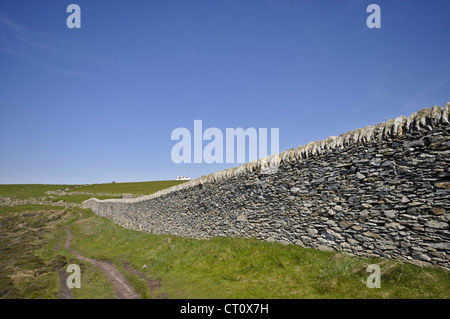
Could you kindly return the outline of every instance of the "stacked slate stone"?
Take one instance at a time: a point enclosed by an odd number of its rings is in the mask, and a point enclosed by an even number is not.
[[[420,110],[408,117],[402,116],[377,125],[370,126],[306,145],[275,155],[196,179],[150,195],[132,199],[101,200],[91,199],[83,203],[84,207],[91,208],[97,215],[107,217],[124,227],[152,232],[199,238],[222,236],[255,237],[259,239],[328,250],[337,250],[364,256],[376,256],[450,268],[450,122],[450,102],[443,108],[437,106]],[[264,169],[275,164],[277,169],[271,174],[265,173]]]

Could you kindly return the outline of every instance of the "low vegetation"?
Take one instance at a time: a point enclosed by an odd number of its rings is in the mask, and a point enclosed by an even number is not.
[[[0,214],[0,266],[0,299],[59,299],[59,284],[58,269],[64,270],[68,264],[74,263],[80,266],[84,284],[82,289],[74,289],[74,298],[114,298],[112,287],[102,272],[91,265],[81,262],[64,249],[65,234],[63,227],[74,222],[83,211],[66,210],[62,207],[35,205],[23,205],[10,207],[1,207]]]
[[[58,223],[62,222],[65,217],[64,211],[60,209],[48,210],[44,214],[42,210],[29,210],[25,209],[22,211],[17,206],[6,212],[3,206],[0,215],[0,243],[0,253],[1,257],[0,262],[0,296],[3,298],[57,298],[58,286],[57,276],[54,267],[53,263],[46,263],[37,252],[48,240],[47,236],[55,230],[54,228]]]
[[[370,259],[356,257],[337,252],[326,252],[292,245],[284,246],[278,243],[270,243],[253,239],[233,238],[216,238],[209,240],[192,239],[166,235],[158,235],[125,229],[104,218],[100,218],[88,212],[84,218],[73,223],[71,229],[74,236],[73,244],[74,248],[93,258],[100,258],[112,260],[118,265],[124,260],[129,261],[134,268],[141,270],[162,283],[161,287],[148,293],[153,298],[163,295],[173,298],[450,298],[450,272],[436,268],[421,268],[410,264],[376,258]],[[381,269],[381,289],[369,289],[366,285],[368,274],[365,269],[371,264],[378,264]]]
[[[88,263],[82,262],[65,249],[66,234],[65,227],[69,227],[73,236],[72,247],[86,257],[112,261],[124,274],[143,298],[441,298],[450,299],[450,272],[439,268],[421,268],[407,263],[377,258],[367,259],[336,252],[325,252],[310,248],[239,238],[218,238],[203,240],[129,230],[123,228],[106,219],[94,215],[91,210],[41,205],[0,206],[0,298],[59,298],[59,282],[58,271],[73,263],[81,265],[82,289],[73,289],[74,298],[114,298],[114,293],[110,283],[102,272]],[[127,186],[116,189],[111,186],[92,185],[92,192],[132,193],[132,189],[141,192],[144,188],[149,191],[148,183],[136,183],[142,186]],[[371,264],[378,264],[381,269],[381,289],[366,288],[367,267]],[[78,203],[91,195],[60,195],[63,200]],[[42,194],[47,189],[42,186],[23,188],[22,194]],[[169,185],[161,182],[155,182],[159,188]]]

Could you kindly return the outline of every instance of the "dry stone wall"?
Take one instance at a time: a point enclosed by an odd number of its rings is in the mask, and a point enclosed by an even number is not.
[[[363,128],[283,152],[277,157],[269,157],[210,175],[149,195],[133,199],[88,200],[83,203],[84,207],[92,209],[95,214],[109,218],[124,227],[156,233],[202,238],[221,236],[249,237],[328,250],[332,249],[365,256],[377,256],[439,266],[450,269],[450,117],[450,102],[443,108],[438,106],[421,110],[408,117],[401,117],[376,125]],[[277,160],[280,168],[273,174],[263,174],[262,170],[271,161]]]

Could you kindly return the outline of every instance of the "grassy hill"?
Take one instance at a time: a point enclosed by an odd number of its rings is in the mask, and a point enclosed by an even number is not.
[[[145,195],[154,193],[160,190],[184,183],[185,181],[172,181],[155,181],[141,182],[119,183],[111,183],[87,185],[64,185],[42,184],[8,184],[0,185],[0,197],[12,197],[20,199],[38,198],[45,197],[53,201],[57,201],[62,200],[71,203],[80,203],[83,201],[93,197],[93,196],[89,195],[71,194],[71,192],[83,192],[97,194],[134,194]],[[68,195],[54,196],[51,199],[46,192],[49,191],[65,190],[70,189]],[[104,196],[98,195],[94,197],[99,199],[116,198],[121,198],[116,196]]]
[[[104,274],[90,264],[81,262],[64,247],[66,235],[64,227],[68,226],[73,236],[72,244],[74,249],[91,258],[111,261],[121,270],[143,298],[437,298],[450,299],[450,272],[434,267],[422,268],[406,263],[378,258],[370,259],[352,256],[338,252],[326,252],[294,245],[285,245],[244,238],[217,238],[203,240],[129,230],[115,224],[110,220],[96,216],[89,210],[41,205],[0,206],[0,298],[58,298],[58,269],[70,263],[80,264],[84,287],[74,291],[74,298],[113,298],[112,288]],[[71,191],[112,194],[121,193],[149,194],[185,181],[156,181],[152,182],[97,184],[75,188]],[[46,196],[45,191],[64,189],[74,185],[36,185],[0,185],[0,196],[24,198]],[[368,289],[365,284],[368,276],[366,269],[369,264],[378,264],[381,269],[381,289]],[[58,195],[51,199],[79,203],[91,195]],[[134,273],[138,270],[159,284],[154,286]],[[135,271],[130,271],[125,265],[130,265]],[[96,196],[100,198],[108,198],[113,196]]]
[[[75,185],[62,185],[40,184],[4,184],[0,186],[0,197],[15,197],[21,199],[33,198],[37,198],[46,196],[45,191],[53,191],[67,188],[77,186]]]
[[[113,194],[122,194],[126,193],[133,194],[143,194],[145,195],[154,193],[160,190],[174,186],[185,182],[187,181],[178,181],[172,180],[170,181],[157,181],[141,182],[119,183],[94,184],[80,187],[73,190],[75,192],[81,192]]]

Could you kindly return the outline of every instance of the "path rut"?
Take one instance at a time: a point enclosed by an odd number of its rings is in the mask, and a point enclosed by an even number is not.
[[[78,259],[90,263],[101,270],[106,276],[111,283],[113,287],[116,298],[121,299],[141,299],[141,297],[133,288],[122,272],[110,261],[106,261],[89,258],[84,256],[79,252],[70,248],[71,244],[72,236],[69,227],[66,227],[67,238],[65,244],[65,248],[70,252],[75,255]]]

